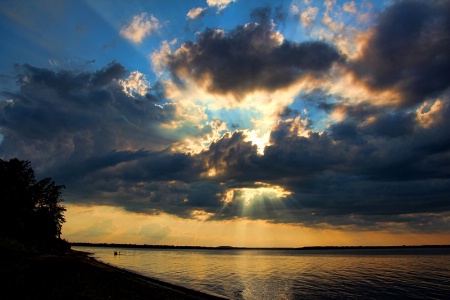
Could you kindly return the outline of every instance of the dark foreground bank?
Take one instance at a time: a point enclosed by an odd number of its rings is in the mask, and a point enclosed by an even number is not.
[[[91,258],[85,253],[73,250],[63,255],[42,255],[30,258],[9,258],[4,256],[0,258],[0,298],[5,299],[223,299],[217,297],[155,280],[130,272],[101,263]]]

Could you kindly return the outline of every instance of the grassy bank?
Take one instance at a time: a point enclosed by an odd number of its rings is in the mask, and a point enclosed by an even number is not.
[[[2,299],[220,299],[220,298],[155,280],[101,263],[89,257],[86,253],[70,250],[63,254],[42,254],[34,256],[18,257],[0,256],[0,294]]]

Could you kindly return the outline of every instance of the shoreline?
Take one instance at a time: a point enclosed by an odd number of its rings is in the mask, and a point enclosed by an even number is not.
[[[99,261],[89,255],[90,253],[77,250],[70,250],[63,254],[42,254],[34,257],[14,258],[4,256],[0,258],[0,294],[10,299],[168,299],[212,299],[228,299],[224,297],[169,283]]]
[[[148,282],[152,284],[160,285],[162,288],[166,288],[175,290],[201,297],[207,297],[202,299],[228,299],[228,298],[215,294],[194,289],[171,283],[155,278],[147,276],[135,271],[129,269],[123,268],[104,262],[98,260],[91,256],[93,253],[86,252],[72,249],[71,251],[86,256],[87,259],[95,261],[97,263],[116,270],[116,271],[121,272],[128,273],[129,276],[134,276],[144,281]]]

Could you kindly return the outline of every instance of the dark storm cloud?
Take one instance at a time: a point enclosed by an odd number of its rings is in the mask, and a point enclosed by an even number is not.
[[[207,76],[212,80],[207,88],[210,92],[224,94],[230,93],[238,95],[250,91],[260,89],[273,90],[285,87],[307,74],[319,76],[329,69],[332,64],[342,58],[334,47],[324,42],[317,41],[298,43],[287,41],[280,42],[280,37],[270,20],[271,8],[265,7],[253,11],[251,17],[258,22],[237,27],[229,32],[207,29],[199,35],[195,42],[187,42],[177,51],[168,56],[168,66],[176,82],[182,83],[186,73],[201,85]]]
[[[390,221],[417,231],[446,230],[442,225],[446,214],[450,209],[448,198],[450,191],[450,148],[444,143],[450,139],[449,133],[443,129],[450,125],[447,120],[428,128],[421,127],[411,113],[390,113],[380,110],[373,121],[365,124],[358,119],[371,109],[366,108],[353,111],[353,117],[331,127],[329,133],[312,133],[307,137],[298,136],[292,122],[280,122],[271,134],[271,145],[266,147],[263,156],[257,154],[257,148],[247,141],[242,132],[235,132],[212,144],[210,148],[198,156],[207,168],[213,167],[223,171],[214,178],[225,188],[259,188],[258,181],[282,187],[293,194],[275,202],[267,195],[262,195],[245,209],[245,203],[237,201],[222,205],[212,219],[231,219],[237,216],[269,220],[273,222],[301,223],[308,226],[347,226],[363,229],[375,229]],[[433,226],[419,226],[425,217],[433,220]],[[443,115],[450,116],[448,106],[442,111]],[[441,147],[430,147],[441,140]],[[405,221],[405,215],[410,215],[411,220]]]
[[[359,137],[366,138],[369,136],[387,138],[405,137],[413,134],[417,126],[415,113],[407,112],[400,110],[396,111],[392,111],[385,107],[373,107],[367,104],[361,104],[353,106],[348,106],[330,105],[335,109],[339,107],[346,111],[347,116],[343,121],[330,125],[329,131],[336,140],[345,140],[347,141],[354,140]],[[321,104],[322,108],[325,105]],[[323,109],[330,109],[326,107]]]
[[[364,51],[362,58],[354,63],[352,67],[356,75],[367,83],[369,87],[377,90],[394,89],[402,94],[402,105],[411,105],[423,101],[424,98],[437,96],[450,87],[450,1],[400,1],[394,4],[381,14],[373,35]]]
[[[146,95],[145,96],[146,99],[152,102],[160,102],[163,98],[164,100],[164,89],[161,83],[159,82],[157,82],[154,86],[150,87]]]
[[[258,167],[252,163],[258,161],[257,147],[249,142],[244,141],[245,138],[242,132],[235,132],[235,133],[227,135],[218,141],[211,144],[208,150],[201,153],[200,155],[203,162],[207,168],[214,168],[218,170],[226,170],[223,176],[226,178],[230,176],[233,178],[227,178],[230,179],[240,181],[246,181],[247,176],[254,177],[249,175],[255,171],[254,167]]]
[[[162,211],[185,218],[192,218],[191,212],[198,210],[202,210],[209,213],[216,214],[223,205],[217,195],[223,192],[225,188],[218,184],[207,180],[205,180],[192,182],[187,184],[178,182],[170,184],[161,182],[155,189],[149,192],[149,204],[148,206],[156,211]],[[167,201],[167,196],[169,195],[170,199],[171,200]],[[170,189],[170,193],[166,192]]]
[[[2,101],[0,119],[1,132],[4,138],[0,148],[3,158],[14,156],[30,159],[41,175],[51,177],[67,186],[65,198],[72,203],[99,204],[118,206],[130,211],[152,214],[169,213],[185,218],[192,218],[195,211],[200,210],[210,213],[210,220],[234,219],[242,217],[280,223],[294,223],[308,226],[371,229],[381,228],[387,222],[418,231],[440,231],[450,210],[450,142],[450,107],[446,99],[442,100],[440,111],[425,128],[415,114],[405,110],[374,107],[366,103],[352,106],[342,106],[348,116],[322,133],[312,132],[306,137],[297,135],[299,124],[290,119],[280,120],[271,133],[269,146],[265,148],[264,155],[259,155],[257,147],[247,140],[244,130],[226,134],[199,154],[184,154],[171,151],[170,141],[160,134],[156,126],[161,122],[170,121],[173,116],[169,106],[163,109],[154,105],[157,98],[140,97],[134,98],[127,95],[117,81],[124,74],[120,66],[112,64],[97,72],[78,73],[66,71],[57,72],[26,66],[20,77],[21,87],[19,91],[8,96],[12,101]],[[279,199],[268,191],[258,193],[249,201],[245,201],[245,189],[259,189],[268,185],[280,187],[292,194]],[[234,191],[235,200],[231,202],[223,202],[228,191]],[[320,103],[326,109],[335,110],[340,104]],[[291,110],[286,110],[285,116],[296,114]],[[216,170],[215,176],[207,176],[210,170]],[[431,107],[422,112],[429,113]],[[426,221],[428,226],[419,225]]]
[[[224,136],[215,142],[206,150],[196,155],[179,154],[168,151],[113,152],[106,155],[86,173],[72,181],[77,189],[86,193],[85,203],[101,203],[120,206],[132,211],[155,214],[164,212],[191,219],[193,211],[200,210],[211,213],[210,220],[227,220],[241,217],[266,220],[277,223],[295,223],[307,226],[375,230],[397,224],[400,230],[424,232],[446,231],[445,219],[450,209],[448,198],[450,191],[450,147],[436,147],[432,146],[450,140],[447,128],[450,118],[444,118],[443,122],[424,128],[408,113],[387,114],[380,110],[374,121],[363,125],[360,119],[370,109],[366,107],[354,110],[352,117],[330,128],[329,133],[312,133],[307,137],[297,136],[294,122],[280,121],[271,133],[271,145],[266,147],[263,157],[257,153],[258,148],[246,139],[244,132],[238,131]],[[245,189],[260,189],[265,184],[276,185],[292,193],[281,199],[275,199],[268,192],[257,195],[248,203],[242,197]],[[225,194],[234,189],[235,201],[227,203],[223,202]],[[218,173],[214,177],[205,176],[210,169],[215,169]],[[351,135],[348,130],[339,132],[338,127],[351,126]],[[448,117],[450,112],[447,104],[442,113]],[[394,128],[392,132],[387,131],[386,126]],[[119,168],[115,161],[122,161]]]
[[[201,176],[206,170],[199,160],[190,155],[175,153],[168,151],[153,152],[141,151],[130,151],[114,152],[101,156],[95,157],[79,166],[67,165],[55,170],[53,174],[65,174],[67,177],[59,177],[67,183],[68,188],[65,194],[73,203],[96,204],[119,206],[129,211],[152,214],[167,213],[176,215],[183,218],[191,218],[193,211],[201,209],[207,212],[215,213],[222,205],[220,199],[217,195],[224,192],[226,188],[217,182],[210,181]],[[65,167],[73,168],[75,173],[64,173]]]
[[[377,136],[392,137],[390,138],[405,136],[412,134],[414,130],[415,122],[415,115],[411,113],[403,114],[405,113],[392,113],[381,116],[374,121],[363,127],[366,134],[371,134]]]
[[[0,127],[3,138],[0,147],[1,158],[17,157],[31,161],[39,176],[50,176],[59,183],[66,185],[65,198],[72,203],[117,205],[131,211],[150,213],[166,212],[190,218],[190,212],[199,208],[215,210],[218,205],[214,205],[210,199],[220,201],[215,195],[223,190],[217,183],[211,184],[202,181],[201,174],[206,171],[203,165],[191,155],[175,153],[165,149],[174,141],[165,136],[158,124],[171,121],[174,117],[173,106],[161,103],[163,92],[160,85],[153,86],[145,96],[129,96],[118,81],[126,76],[126,70],[119,63],[112,63],[101,70],[94,72],[55,71],[26,65],[18,66],[20,89],[7,95],[11,100],[0,102]]]
[[[121,163],[125,163],[144,158],[150,155],[150,152],[142,150],[136,151],[112,151],[103,155],[96,155],[81,161],[69,161],[63,165],[45,172],[49,175],[53,177],[57,180],[63,182],[73,182],[84,178],[87,176],[91,176],[96,172],[115,166]]]
[[[113,157],[120,160],[120,154],[129,149],[159,149],[167,147],[172,142],[155,129],[162,122],[166,122],[174,116],[172,106],[157,107],[154,103],[159,96],[151,91],[154,96],[132,98],[124,92],[118,81],[126,75],[126,70],[119,64],[114,62],[96,72],[75,72],[66,70],[56,71],[26,65],[16,66],[20,88],[17,92],[7,92],[10,101],[3,104],[0,111],[0,127],[3,138],[0,148],[2,157],[17,157],[31,160],[38,170],[56,169],[67,164],[80,167],[84,164],[92,166],[92,160],[98,156]]]

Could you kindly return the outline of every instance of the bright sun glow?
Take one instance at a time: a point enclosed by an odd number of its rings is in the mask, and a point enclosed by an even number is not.
[[[236,188],[228,189],[222,199],[223,203],[230,203],[234,201],[241,201],[247,206],[252,204],[255,200],[260,199],[267,198],[273,200],[285,198],[293,193],[284,189],[280,186],[267,184],[262,182],[257,182],[254,184],[258,187],[252,188]]]
[[[264,155],[264,151],[265,147],[270,145],[270,132],[267,132],[261,136],[260,134],[259,136],[259,130],[253,130],[251,131],[247,131],[246,133],[246,137],[245,141],[250,141],[254,145],[256,145],[258,149],[257,153],[261,155]]]

